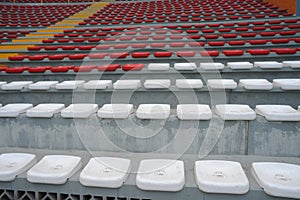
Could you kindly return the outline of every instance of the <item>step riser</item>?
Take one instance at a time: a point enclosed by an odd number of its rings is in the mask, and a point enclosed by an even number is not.
[[[118,152],[124,150],[131,152],[147,153],[150,152],[180,154],[193,154],[198,155],[201,146],[206,135],[218,135],[216,130],[222,130],[218,141],[215,137],[211,138],[210,142],[218,142],[209,154],[233,155],[231,154],[242,155],[289,156],[300,156],[300,151],[299,147],[300,137],[298,133],[300,129],[300,122],[269,122],[259,116],[254,121],[225,121],[223,129],[222,127],[223,121],[218,118],[210,121],[180,121],[177,117],[172,115],[166,122],[163,120],[141,120],[132,115],[127,119],[122,120],[100,119],[94,115],[86,119],[69,119],[61,118],[59,114],[49,119],[33,118],[29,118],[21,114],[18,118],[0,118],[0,124],[1,130],[0,134],[2,139],[0,143],[0,147],[11,147],[34,148],[61,150],[77,150],[110,151]],[[205,150],[209,149],[213,145],[208,145]]]

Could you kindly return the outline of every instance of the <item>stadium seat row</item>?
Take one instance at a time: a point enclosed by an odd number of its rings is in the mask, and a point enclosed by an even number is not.
[[[4,68],[0,68],[0,72],[1,71],[8,73],[22,73],[27,71],[30,73],[44,73],[50,71],[53,73],[65,73],[70,71],[79,72],[92,72],[93,70],[104,71],[115,71],[119,69],[126,71],[138,71],[142,70],[145,66],[144,64],[136,64],[124,64],[121,69],[121,64],[110,64],[98,66],[94,65],[72,66],[56,66],[58,67],[50,66],[44,66],[30,67],[26,66],[22,67]],[[226,68],[234,70],[250,70],[254,68],[267,69],[280,69],[284,67],[289,67],[293,69],[297,69],[300,68],[300,61],[283,61],[282,63],[273,61],[258,61],[253,64],[249,62],[228,62]],[[174,63],[174,69],[178,71],[194,71],[199,69],[205,71],[214,70],[221,70],[225,69],[225,65],[221,63],[200,63],[198,69],[196,63],[191,62],[189,63]],[[170,70],[170,63],[149,63],[146,68],[150,71],[166,71]],[[104,56],[101,54],[93,54],[93,56]]]
[[[137,26],[121,27],[113,27],[91,28],[84,28],[70,29],[64,30],[64,33],[76,33],[74,32],[81,33],[88,32],[93,33],[101,31],[107,32],[116,31],[122,31],[126,30],[130,31],[135,30],[146,31],[160,29],[172,30],[176,31],[177,28],[178,32],[182,31],[186,29],[200,29],[200,30],[205,28],[208,29],[212,29],[216,30],[221,29],[221,31],[219,30],[221,33],[223,28],[228,30],[228,27],[231,31],[232,29],[237,28],[247,27],[253,30],[264,30],[271,27],[272,26],[282,26],[291,29],[296,29],[300,28],[300,27],[297,23],[299,19],[288,19],[282,20],[278,19],[276,20],[262,21],[242,22],[220,23],[211,23],[207,24],[203,23],[199,24],[192,24],[170,25],[166,25],[146,26],[146,25],[135,27]],[[89,22],[90,21],[86,19],[83,21],[85,21]]]
[[[3,168],[0,173],[0,181],[12,181],[20,174],[26,172],[28,181],[32,183],[47,184],[53,184],[57,185],[66,183],[70,177],[81,170],[83,164],[81,157],[68,155],[45,155],[38,163],[35,154],[21,153],[5,153],[0,155],[0,164]],[[195,181],[201,191],[209,193],[244,194],[248,192],[250,188],[248,178],[239,162],[223,160],[199,160],[194,163],[194,173]],[[185,171],[184,162],[180,160],[164,159],[145,159],[140,161],[136,177],[136,184],[138,188],[142,190],[175,192],[182,190],[185,184]],[[300,195],[300,166],[293,164],[274,162],[253,162],[251,166],[252,175],[267,194],[274,196],[299,199]],[[79,178],[80,183],[85,186],[95,187],[116,188],[122,187],[132,169],[132,164],[130,159],[115,157],[92,157],[80,173]]]
[[[217,39],[222,36],[224,39],[229,38],[236,38],[240,37],[242,38],[249,37],[247,38],[259,36],[262,37],[267,37],[279,35],[283,36],[290,35],[294,35],[298,32],[295,30],[276,31],[277,29],[272,29],[272,31],[257,32],[253,32],[249,33],[247,28],[238,28],[238,30],[243,30],[244,33],[236,33],[237,31],[233,29],[228,32],[235,31],[234,33],[228,34],[230,33],[218,34],[210,34],[215,32],[215,29],[206,29],[200,30],[205,35],[199,35],[199,30],[193,29],[186,30],[188,34],[183,37],[194,39],[199,39],[203,36],[206,39]],[[143,40],[160,40],[164,41],[168,38],[172,39],[171,35],[164,35],[167,34],[166,29],[161,31],[142,31],[138,32],[134,31],[122,32],[110,32],[110,35],[116,37],[116,41],[120,35],[124,34],[125,35],[131,35],[132,39],[140,40],[143,35]],[[54,34],[54,38],[62,38],[66,39],[71,38],[81,38],[81,36],[86,37],[90,37],[94,35],[93,33],[84,34],[74,33],[64,34],[66,33]],[[97,36],[103,36],[108,35],[104,32],[100,32],[95,34]],[[176,34],[181,34],[181,30],[172,30],[173,34],[178,35]],[[152,34],[153,32],[153,36],[148,36]],[[192,38],[197,36],[197,38]],[[261,29],[264,29],[263,26]],[[228,31],[228,29],[225,30]],[[258,30],[256,31],[262,31]]]
[[[87,54],[89,53],[67,54],[58,54],[50,55],[46,54],[26,55],[20,55],[10,56],[7,58],[11,61],[20,61],[27,60],[31,61],[54,60],[62,60],[66,59],[71,60],[84,60],[85,58],[89,58],[89,60],[106,59],[106,57],[109,59],[124,59],[131,55],[131,58],[147,58],[152,55],[156,58],[167,58],[172,57],[173,53],[172,51],[163,51],[163,48],[161,51],[149,52],[150,51],[138,52],[130,52],[132,53],[126,51],[122,52],[100,53],[95,53]],[[234,57],[246,55],[250,56],[257,55],[268,55],[273,52],[277,55],[293,55],[300,51],[300,48],[273,48],[269,50],[267,49],[250,49],[245,51],[241,49],[227,50],[220,51],[216,50],[210,50],[190,51],[176,51],[176,57],[193,57],[197,56],[204,57],[214,57],[223,56],[227,57],[236,56]],[[176,48],[184,47],[185,43],[176,43]],[[120,48],[125,46],[120,44]],[[129,45],[124,44],[128,47]]]
[[[94,90],[96,89],[101,90],[109,88],[112,88],[116,90],[120,89],[131,90],[135,90],[141,87],[141,80],[118,80],[114,83],[110,80],[91,80],[87,82],[80,80],[76,80],[72,81],[64,81],[60,83],[57,81],[39,81],[34,83],[31,81],[15,81],[8,83],[4,82],[0,82],[1,89],[6,91],[13,90],[21,90],[25,89],[34,90],[49,90],[54,88],[58,90],[73,90],[79,88],[89,90]],[[282,89],[283,90],[300,90],[300,79],[286,79],[274,79],[273,84],[266,79],[240,79],[238,85],[234,80],[230,79],[208,79],[206,84],[209,90],[228,89],[244,88],[246,90],[271,90],[273,87]],[[145,89],[169,89],[171,86],[171,79],[146,79],[143,85]],[[203,88],[203,83],[201,79],[176,79],[175,84],[177,88],[182,89],[198,89]]]
[[[65,104],[57,104],[53,103],[49,104],[39,104],[33,108],[33,104],[23,103],[16,103],[14,104],[8,104],[0,108],[0,117],[10,118],[11,117],[16,117],[25,112],[27,117],[36,118],[51,118],[55,114],[61,113],[60,114],[62,118],[87,118],[96,113],[99,118],[110,119],[125,119],[135,112],[137,118],[141,119],[162,120],[168,119],[171,113],[171,108],[169,104],[140,104],[135,111],[133,104],[104,104],[99,110],[97,104],[80,103],[72,104],[65,108]],[[263,116],[269,121],[300,121],[300,105],[297,110],[288,105],[256,105],[254,112],[248,105],[238,104],[220,104],[215,106],[213,112],[223,120],[246,120],[248,121],[256,119],[256,114]],[[209,120],[214,116],[209,106],[204,104],[177,104],[176,115],[181,120]]]

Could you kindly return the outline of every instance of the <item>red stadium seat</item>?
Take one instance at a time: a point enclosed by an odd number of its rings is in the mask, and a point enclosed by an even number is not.
[[[208,45],[213,46],[224,46],[225,44],[225,42],[223,41],[210,41],[209,40]]]
[[[133,58],[146,58],[150,56],[150,52],[134,52],[131,54]]]
[[[92,45],[79,45],[78,48],[80,50],[90,50],[94,48],[96,46]]]
[[[215,34],[212,34],[208,35],[204,35],[205,39],[218,39],[219,35]]]
[[[121,58],[125,58],[130,54],[127,52],[118,52],[116,53],[112,53],[110,54],[110,58],[114,59]]]
[[[96,66],[91,66],[93,65],[89,66],[77,66],[73,68],[73,71],[76,72],[91,72],[94,68],[95,70]]]
[[[61,60],[65,58],[66,57],[68,57],[68,54],[57,54],[55,55],[49,55],[48,59],[51,60]]]
[[[98,50],[106,50],[112,47],[112,45],[104,44],[99,44],[101,45],[97,45],[96,48]]]
[[[231,34],[222,34],[222,37],[225,38],[236,38],[237,36],[238,35],[233,33]]]
[[[101,39],[102,38],[88,38],[88,42],[99,42]]]
[[[168,45],[171,47],[184,47],[185,45],[185,43],[183,42],[173,42]]]
[[[171,57],[172,56],[172,52],[154,52],[154,56],[157,57]]]
[[[179,40],[183,39],[183,35],[171,35],[168,37],[172,40]]]
[[[43,60],[49,56],[45,54],[41,55],[38,55],[28,56],[28,59],[32,61],[38,61]]]
[[[64,73],[69,71],[69,70],[74,68],[74,66],[60,66],[56,67],[52,67],[50,70],[51,72],[56,73]]]
[[[186,33],[190,34],[194,34],[199,32],[199,30],[195,29],[188,29],[190,30],[186,30]]]
[[[28,57],[24,55],[16,55],[14,56],[10,56],[7,58],[11,61],[21,61],[25,59],[26,58]]]
[[[37,51],[41,50],[42,47],[40,46],[33,46],[26,48],[30,51]]]
[[[127,71],[139,71],[143,69],[144,68],[144,64],[126,64],[122,66],[122,70]]]
[[[281,35],[295,35],[296,33],[296,31],[291,30],[289,31],[282,31],[278,33]]]
[[[116,44],[112,47],[114,47],[114,49],[126,49],[131,45],[129,44]]]
[[[200,47],[205,45],[205,42],[190,42],[188,43],[190,47]]]
[[[273,39],[270,41],[274,44],[287,43],[289,43],[290,40],[286,38],[281,38],[277,39]]]
[[[246,41],[242,40],[234,40],[232,41],[228,41],[228,44],[231,46],[241,45],[245,45],[246,43]]]
[[[203,28],[202,33],[214,33],[216,31],[213,29],[204,29]]]
[[[134,48],[146,48],[147,47],[147,43],[134,43],[136,44],[132,44],[131,47]]]
[[[220,32],[231,32],[231,29],[229,28],[221,28],[217,30]]]
[[[85,58],[85,56],[86,58],[88,54],[71,54],[73,55],[69,55],[69,59],[72,60],[80,60]]]
[[[51,39],[45,39],[41,41],[44,43],[54,43],[55,40]]]
[[[55,51],[60,48],[61,48],[61,46],[53,45],[51,46],[44,46],[44,49],[48,51]]]
[[[222,53],[227,56],[240,56],[244,54],[244,51],[242,50],[223,50],[223,52]]]
[[[206,57],[210,56],[215,57],[219,56],[219,51],[213,50],[210,50],[206,51],[200,51],[200,55],[204,57]]]
[[[78,47],[73,45],[70,45],[66,46],[62,46],[60,47],[64,50],[73,50],[77,48]]]
[[[149,38],[149,36],[136,36],[136,40],[148,40]]]
[[[63,39],[58,39],[57,42],[60,43],[69,43],[70,40],[67,38]]]
[[[165,40],[166,38],[166,36],[152,36],[152,39],[155,40]]]
[[[124,37],[120,37],[119,40],[122,41],[130,41],[134,38],[131,36],[122,36]]]
[[[43,73],[47,70],[49,70],[53,67],[51,66],[36,66],[38,67],[34,67],[28,68],[28,72],[31,73]]]
[[[85,41],[85,38],[74,38],[72,41],[76,43],[81,43]]]
[[[244,37],[255,37],[256,35],[257,34],[253,32],[251,33],[242,33],[241,36]]]
[[[150,43],[150,47],[155,48],[162,48],[166,46],[166,43]]]
[[[274,32],[261,32],[260,35],[263,36],[274,36],[277,34]]]
[[[258,45],[265,44],[269,41],[265,40],[249,40],[248,42],[252,45]]]
[[[262,31],[266,29],[266,27],[264,26],[260,26],[256,27],[253,27],[252,30],[255,31]]]
[[[270,52],[270,50],[264,49],[249,49],[247,50],[246,51],[246,52],[251,54],[252,55],[268,55]]]
[[[246,27],[238,27],[240,28],[235,28],[235,31],[239,32],[243,32],[248,31],[248,28]]]
[[[281,55],[282,54],[295,54],[297,51],[297,49],[293,48],[272,48],[271,51],[276,53],[277,54]]]
[[[105,58],[108,54],[109,53],[92,53],[94,54],[90,54],[87,56],[91,59],[101,59]]]
[[[195,52],[193,51],[179,51],[175,54],[179,57],[194,57],[195,56]]]
[[[22,73],[27,70],[28,70],[29,67],[14,67],[12,68],[5,68],[6,73]]]
[[[119,64],[108,64],[110,65],[106,65],[98,66],[97,69],[99,71],[115,71],[119,68],[120,68],[121,65]]]

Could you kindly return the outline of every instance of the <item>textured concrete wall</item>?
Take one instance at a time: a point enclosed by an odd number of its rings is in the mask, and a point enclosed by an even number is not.
[[[58,115],[50,119],[28,118],[24,115],[21,115],[17,118],[0,118],[0,147],[13,147],[34,148],[64,150],[81,150],[127,152],[152,153],[193,154],[203,154],[242,155],[246,154],[271,156],[275,155],[286,156],[300,156],[300,134],[299,136],[300,123],[292,122],[286,122],[276,123],[265,121],[261,116],[252,122],[242,121],[227,121],[225,122],[218,118],[208,121],[184,121],[178,120],[176,116],[172,115],[168,120],[141,120],[132,115],[127,119],[121,120],[100,119],[94,115],[87,119],[66,119],[62,118]]]

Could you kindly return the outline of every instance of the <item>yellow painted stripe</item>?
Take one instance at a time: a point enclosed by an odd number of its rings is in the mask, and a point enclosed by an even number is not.
[[[43,29],[41,30],[37,30],[37,33],[49,33],[50,31],[50,33],[54,31],[54,30]],[[62,31],[59,29],[55,29],[55,33],[56,32]]]
[[[8,68],[8,65],[4,64],[0,64],[0,68]]]
[[[47,38],[31,38],[27,36],[26,37],[18,39],[16,39],[12,40],[13,43],[17,43],[24,42],[24,43],[29,42],[38,42],[36,43],[43,42],[41,41]]]
[[[19,54],[15,53],[0,53],[0,59],[5,59],[9,57],[10,56],[14,56]]]
[[[52,34],[38,33],[33,33],[35,34],[30,34],[26,35],[26,38],[31,37],[51,37],[54,35]]]
[[[14,50],[27,49],[27,47],[31,46],[35,46],[33,45],[21,45],[15,44],[13,45],[2,45],[0,46],[0,50]]]
[[[59,25],[55,25],[47,28],[49,29],[50,28],[54,28],[67,29],[73,28],[76,26],[63,26]]]
[[[25,45],[17,44],[20,43],[27,43],[29,42],[42,43],[42,40],[54,37],[54,34],[63,32],[63,30],[68,29],[73,29],[78,23],[83,22],[84,19],[94,14],[100,9],[105,6],[109,4],[108,2],[96,2],[98,3],[94,3],[90,6],[84,10],[62,21],[50,26],[45,29],[41,30],[37,30],[37,32],[28,34],[24,37],[12,40],[13,45],[0,45],[0,50],[24,50],[31,46],[35,46],[30,44]],[[0,58],[6,58],[6,60],[9,56],[18,55],[17,53],[0,53]],[[42,37],[40,38],[35,38],[37,37]]]

